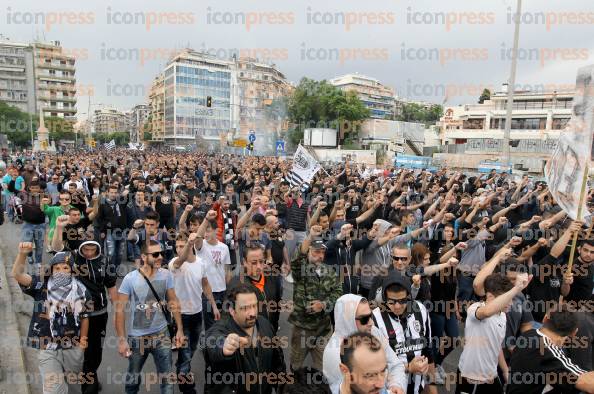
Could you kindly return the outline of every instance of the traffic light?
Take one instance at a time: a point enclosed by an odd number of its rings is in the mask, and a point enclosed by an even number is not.
[[[90,139],[89,145],[93,148],[97,147],[96,146],[96,142],[93,138],[91,141]]]
[[[206,105],[208,108],[212,107],[212,98],[211,96],[207,96],[206,101]]]
[[[249,143],[248,148],[251,152],[252,151],[254,150],[254,145],[253,143]]]

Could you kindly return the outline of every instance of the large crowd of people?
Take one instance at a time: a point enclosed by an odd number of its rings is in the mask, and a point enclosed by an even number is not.
[[[196,393],[200,386],[208,393],[348,393],[434,394],[441,390],[459,393],[550,393],[594,392],[593,343],[594,242],[591,222],[571,220],[556,202],[545,181],[502,173],[471,174],[440,167],[438,171],[416,170],[386,165],[370,171],[348,161],[324,166],[305,190],[287,182],[292,160],[219,154],[116,150],[52,154],[17,153],[3,156],[6,167],[2,180],[3,219],[21,226],[21,240],[11,273],[35,305],[26,342],[37,351],[44,393],[67,393],[80,388],[84,394],[105,391],[98,377],[106,335],[116,335],[118,354],[129,362],[122,391],[137,394],[142,381],[152,381],[162,393]],[[445,371],[445,360],[457,348],[462,348],[456,370]],[[578,241],[572,268],[568,269],[570,249],[576,233]],[[153,357],[157,373],[142,372],[149,355]],[[204,358],[204,370],[191,370],[194,357]],[[108,325],[108,315],[114,316],[115,332]],[[281,325],[290,333],[281,336]]]

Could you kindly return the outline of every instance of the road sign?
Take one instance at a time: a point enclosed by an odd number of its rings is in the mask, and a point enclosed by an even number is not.
[[[250,143],[251,143],[255,142],[256,138],[255,132],[251,131],[250,132],[248,139]]]
[[[282,140],[277,140],[276,143],[276,152],[284,152],[285,148],[285,142]]]
[[[237,139],[233,141],[233,145],[234,147],[238,147],[245,148],[247,145],[247,141],[244,139]]]

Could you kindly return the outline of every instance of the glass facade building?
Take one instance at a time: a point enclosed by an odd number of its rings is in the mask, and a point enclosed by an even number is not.
[[[232,126],[231,122],[232,116],[232,82],[233,76],[232,63],[212,58],[202,54],[185,52],[177,56],[167,67],[164,72],[164,95],[165,141],[183,145],[193,143],[198,135],[206,140],[219,140],[220,132],[227,132]],[[210,95],[212,107],[207,107],[207,99]]]

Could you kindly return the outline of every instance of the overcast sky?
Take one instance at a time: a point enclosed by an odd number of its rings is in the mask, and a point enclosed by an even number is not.
[[[257,55],[277,65],[290,81],[297,83],[305,76],[317,79],[329,79],[342,74],[356,72],[376,78],[394,89],[402,97],[439,103],[455,104],[475,102],[483,86],[499,88],[509,75],[510,59],[501,54],[512,47],[514,27],[510,17],[516,6],[515,0],[466,1],[462,0],[418,0],[414,1],[374,0],[307,1],[231,0],[220,1],[142,0],[109,1],[99,0],[44,2],[37,0],[21,0],[0,6],[0,32],[14,41],[27,42],[37,38],[61,41],[64,48],[77,56],[77,82],[79,86],[78,116],[87,111],[89,95],[92,106],[106,105],[125,110],[147,101],[148,88],[152,80],[164,66],[170,53],[181,48],[207,49],[227,57],[235,50]],[[556,1],[524,0],[520,44],[521,50],[517,80],[519,85],[540,89],[545,85],[562,88],[574,84],[577,68],[592,63],[594,14],[590,0],[568,0]],[[450,23],[441,23],[445,17]]]

